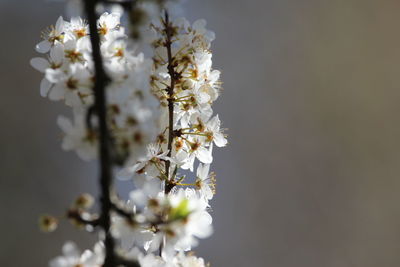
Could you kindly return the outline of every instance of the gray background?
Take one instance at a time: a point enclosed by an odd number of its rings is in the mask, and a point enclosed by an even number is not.
[[[213,46],[215,67],[222,70],[225,91],[215,106],[229,132],[230,146],[216,151],[214,169],[218,176],[218,193],[213,202],[215,234],[202,242],[197,251],[215,266],[334,267],[400,267],[400,144],[399,139],[400,59],[399,0],[246,0],[196,0],[185,5],[188,19],[205,18],[218,36]],[[46,235],[39,232],[36,225],[38,215],[45,212],[59,215],[79,192],[96,192],[96,165],[83,163],[72,153],[62,152],[60,148],[60,132],[55,122],[57,115],[65,112],[60,103],[53,103],[39,96],[40,75],[28,65],[29,59],[37,54],[32,49],[39,40],[39,33],[46,25],[53,24],[62,10],[62,4],[28,0],[0,0],[0,82],[0,171],[0,238],[0,266],[45,266],[48,259],[58,254],[65,239],[79,241],[82,248],[90,248],[93,236],[75,230],[66,221],[55,234]]]

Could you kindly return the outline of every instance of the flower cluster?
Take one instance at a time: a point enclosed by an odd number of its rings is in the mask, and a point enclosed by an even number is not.
[[[41,82],[40,91],[42,96],[54,101],[62,101],[73,110],[73,121],[61,115],[57,121],[64,134],[62,147],[66,150],[75,150],[82,159],[88,160],[96,158],[97,154],[98,137],[95,130],[96,118],[89,113],[93,110],[94,100],[94,93],[92,89],[94,82],[94,66],[91,54],[91,47],[87,22],[79,17],[72,18],[70,22],[65,21],[61,16],[56,24],[43,33],[43,41],[36,46],[36,50],[41,53],[46,54],[46,58],[39,57],[31,59],[31,65],[45,75]],[[120,24],[120,13],[105,13],[98,19],[98,32],[101,38],[101,50],[104,62],[104,67],[112,82],[107,88],[108,114],[108,121],[115,150],[115,159],[120,162],[126,162],[133,158],[153,139],[156,132],[156,125],[153,118],[154,113],[149,102],[154,101],[153,97],[149,94],[149,84],[148,80],[151,65],[150,61],[145,59],[143,54],[135,55],[132,50],[128,48],[128,41],[124,29]],[[91,127],[87,127],[88,120]]]
[[[210,43],[214,38],[214,34],[205,29],[205,20],[200,20],[191,25],[184,19],[179,19],[173,22],[168,21],[167,17],[152,23],[153,38],[152,43],[154,48],[153,69],[151,80],[152,90],[159,100],[161,109],[160,126],[160,132],[156,142],[148,146],[148,154],[135,164],[122,170],[119,175],[122,178],[132,177],[138,188],[131,193],[131,200],[136,206],[145,207],[144,214],[150,224],[146,233],[151,233],[150,238],[144,245],[147,251],[154,251],[162,247],[164,252],[163,257],[170,258],[174,251],[187,251],[197,244],[197,238],[204,238],[212,234],[211,217],[208,212],[209,202],[215,191],[215,175],[209,172],[212,155],[213,146],[222,147],[228,143],[220,127],[220,121],[218,115],[214,116],[211,105],[217,98],[220,92],[219,71],[212,69]],[[179,173],[180,169],[186,170],[187,176]],[[164,191],[160,191],[160,182],[163,186]],[[194,166],[198,166],[195,174]]]
[[[153,59],[154,71],[151,79],[152,89],[160,101],[162,107],[166,109],[172,104],[173,108],[173,125],[168,125],[168,119],[162,118],[161,123],[162,132],[158,135],[158,143],[166,150],[168,128],[173,127],[174,144],[171,153],[174,165],[180,168],[193,170],[195,159],[205,164],[210,164],[212,160],[212,154],[213,144],[219,147],[225,146],[227,142],[220,128],[220,121],[218,115],[212,117],[213,112],[211,106],[220,94],[219,70],[212,70],[212,55],[209,49],[210,43],[214,38],[214,33],[206,30],[204,20],[199,20],[191,25],[184,19],[179,19],[167,25],[165,20],[152,25],[155,37],[152,43],[155,50]],[[169,114],[166,110],[163,114]]]
[[[150,22],[146,36],[151,36],[149,43],[153,50],[152,60],[146,60],[143,54],[135,55],[129,48],[129,42],[120,23],[120,15],[116,13],[104,13],[96,23],[101,40],[100,46],[106,72],[110,79],[106,90],[108,119],[115,163],[120,165],[117,175],[120,180],[132,180],[136,188],[129,194],[129,201],[122,200],[112,190],[111,221],[110,234],[116,242],[115,252],[118,265],[124,266],[128,262],[135,262],[144,267],[202,267],[207,266],[202,258],[195,257],[190,250],[198,244],[198,240],[212,235],[212,218],[210,214],[210,201],[215,193],[215,175],[210,170],[214,145],[221,148],[227,144],[218,115],[213,115],[212,104],[220,94],[220,71],[212,69],[212,57],[210,46],[215,34],[205,29],[205,20],[198,20],[192,25],[184,19],[170,20],[167,10],[164,15]],[[96,159],[98,142],[97,117],[93,114],[94,94],[92,90],[95,76],[87,23],[79,18],[73,18],[69,23],[59,18],[56,25],[46,32],[43,41],[36,46],[38,52],[47,54],[47,58],[33,58],[31,66],[46,74],[41,83],[41,95],[52,100],[61,100],[73,110],[73,121],[59,116],[58,123],[64,133],[63,148],[76,151],[83,159]],[[102,266],[108,253],[103,233],[92,251],[88,250],[80,253],[75,244],[68,242],[63,246],[63,254],[50,262],[51,267],[71,267],[75,266],[94,267]],[[101,224],[102,217],[91,211],[94,200],[89,194],[82,194],[68,212],[68,217],[77,225],[91,231]],[[48,216],[41,220],[46,223],[43,228],[54,231],[56,219]]]
[[[57,257],[50,261],[49,267],[98,267],[102,266],[104,259],[104,245],[100,242],[96,244],[92,250],[86,250],[82,253],[74,242],[69,241],[64,244],[62,251],[62,255]],[[174,258],[167,261],[162,257],[152,254],[144,254],[137,250],[133,250],[131,253],[142,267],[203,267],[208,266],[203,259],[190,254],[178,253]]]

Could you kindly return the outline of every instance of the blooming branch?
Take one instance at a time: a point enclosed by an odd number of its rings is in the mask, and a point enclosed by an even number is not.
[[[210,46],[215,34],[205,29],[205,20],[199,20],[191,25],[184,19],[173,20],[163,1],[156,3],[147,2],[86,0],[84,4],[87,21],[77,17],[72,18],[69,22],[60,17],[55,26],[44,33],[42,42],[37,45],[37,52],[47,54],[47,58],[34,58],[31,62],[32,66],[45,74],[41,84],[41,95],[55,101],[62,101],[72,110],[73,120],[60,116],[57,121],[64,134],[62,147],[66,150],[73,150],[84,160],[98,159],[100,164],[100,214],[91,212],[94,201],[90,195],[82,193],[67,212],[67,216],[76,226],[99,233],[99,241],[92,251],[79,252],[73,243],[67,242],[63,248],[64,254],[51,262],[50,267],[81,266],[85,267],[144,266],[163,266],[167,267],[190,266],[205,266],[204,260],[187,253],[198,243],[198,239],[205,238],[212,234],[210,201],[215,193],[215,174],[210,171],[213,147],[224,147],[227,143],[218,115],[213,116],[212,104],[220,94],[219,71],[212,69]],[[121,5],[129,15],[130,35],[126,34],[118,12],[104,13],[98,18],[96,11],[99,4],[108,6]],[[121,199],[113,188],[114,169],[118,169],[117,176],[122,180],[131,180],[136,188],[130,192],[128,201]],[[51,216],[43,216],[40,222],[43,230],[54,231],[59,220]],[[152,60],[147,59],[143,53],[138,53],[138,41],[141,36],[146,37],[140,41],[152,49]]]
[[[101,213],[99,223],[104,231],[105,235],[104,246],[105,244],[105,253],[104,266],[116,266],[116,261],[114,240],[110,233],[111,221],[111,211],[112,207],[110,195],[110,191],[112,187],[112,177],[111,170],[112,166],[111,162],[110,143],[110,137],[107,122],[106,98],[105,91],[106,87],[109,82],[109,79],[103,68],[103,61],[100,49],[100,39],[97,27],[96,0],[85,0],[85,10],[87,15],[90,33],[90,39],[92,50],[92,56],[95,70],[94,74],[95,80],[93,88],[94,94],[94,104],[99,123],[99,144],[100,166],[100,181],[101,195],[100,199],[101,205]]]
[[[170,76],[170,84],[167,88],[168,96],[168,124],[169,122],[168,129],[168,141],[167,148],[168,152],[167,156],[171,158],[172,150],[172,146],[174,135],[174,101],[173,97],[176,80],[176,74],[175,69],[173,63],[172,51],[171,47],[172,41],[172,32],[173,30],[169,20],[169,15],[167,11],[165,11],[164,32],[165,30],[166,39],[164,44],[167,51],[168,63],[167,69]],[[169,173],[170,171],[170,167],[171,161],[168,159],[165,164],[165,171],[166,175],[165,186],[165,193],[168,194],[172,189],[175,185],[174,181],[174,177],[170,177]]]

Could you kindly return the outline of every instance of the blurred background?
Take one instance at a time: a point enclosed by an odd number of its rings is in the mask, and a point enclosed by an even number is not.
[[[218,180],[217,194],[212,203],[215,233],[211,238],[202,241],[196,252],[216,266],[292,267],[400,267],[400,127],[398,115],[400,111],[400,21],[398,0],[229,0],[193,0],[185,4],[186,14],[190,20],[205,18],[218,36],[213,46],[215,68],[222,70],[225,90],[215,106],[229,134],[230,146],[215,152],[214,170]],[[58,231],[50,235],[40,233],[37,227],[37,216],[42,213],[61,214],[79,192],[97,193],[96,164],[83,163],[73,152],[63,152],[60,147],[60,131],[55,123],[58,113],[67,114],[60,104],[41,98],[39,94],[40,74],[29,66],[29,59],[37,55],[33,47],[39,40],[41,30],[54,23],[63,10],[63,3],[26,0],[0,0],[0,21],[2,36],[0,40],[0,152],[0,232],[0,266],[46,266],[48,260],[59,254],[64,240],[76,240],[82,249],[92,247],[93,236],[76,230],[66,222],[62,223]]]

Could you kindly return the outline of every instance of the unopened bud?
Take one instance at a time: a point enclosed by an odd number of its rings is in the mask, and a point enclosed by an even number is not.
[[[58,221],[55,217],[48,215],[44,215],[39,218],[39,225],[40,229],[44,232],[52,232],[56,230],[58,225]]]
[[[182,82],[181,87],[184,90],[188,90],[192,89],[194,83],[193,82],[191,79],[186,79]]]
[[[81,195],[75,200],[75,204],[74,202],[75,207],[83,209],[88,209],[92,207],[94,203],[94,197],[87,193],[85,193]]]

